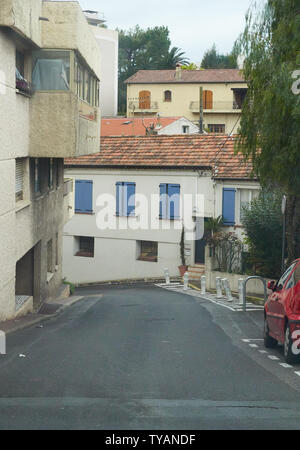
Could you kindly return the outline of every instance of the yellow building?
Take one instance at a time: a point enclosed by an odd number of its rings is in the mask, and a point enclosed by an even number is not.
[[[200,97],[200,88],[203,87],[203,108],[204,128],[215,133],[229,133],[237,131],[242,106],[247,90],[247,85],[239,69],[184,70],[177,66],[176,70],[141,70],[125,81],[127,85],[127,116],[139,116],[152,115],[158,113],[162,116],[183,116],[195,123],[199,123]]]

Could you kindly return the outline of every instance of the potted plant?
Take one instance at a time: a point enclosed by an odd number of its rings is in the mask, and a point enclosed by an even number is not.
[[[180,274],[181,277],[183,277],[184,273],[188,271],[188,266],[186,265],[185,256],[185,247],[184,236],[185,230],[184,232],[184,227],[182,227],[181,237],[180,244],[180,249],[181,265],[179,266],[178,267]]]

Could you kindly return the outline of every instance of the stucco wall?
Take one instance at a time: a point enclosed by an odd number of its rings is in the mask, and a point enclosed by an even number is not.
[[[216,108],[208,113],[204,111],[204,123],[206,127],[209,124],[226,124],[226,132],[231,132],[238,119],[239,115],[232,110],[233,102],[233,93],[232,88],[245,88],[248,86],[244,83],[213,84],[185,84],[175,83],[173,84],[131,84],[127,85],[127,116],[133,116],[133,111],[129,108],[131,100],[135,102],[137,106],[140,91],[147,90],[151,91],[151,103],[158,102],[158,109],[152,112],[158,112],[163,116],[183,116],[194,122],[199,121],[199,112],[193,113],[190,108],[191,102],[199,102],[199,90],[202,85],[204,90],[209,90],[213,91],[213,101]],[[172,102],[164,102],[164,91],[171,90],[172,94]],[[139,115],[138,110],[135,115]]]
[[[53,1],[44,1],[42,5],[42,14],[49,19],[49,22],[43,22],[42,31],[42,46],[45,48],[56,48],[77,50],[88,65],[94,72],[99,79],[101,75],[100,64],[100,51],[97,42],[83,13],[78,2],[69,1],[65,2]]]
[[[38,20],[41,15],[41,0],[0,0],[0,25],[10,27],[27,39],[29,39],[37,45],[40,46],[41,42],[41,22]]]
[[[80,101],[74,93],[70,91],[64,92],[36,92],[31,101],[30,107],[31,111],[30,150],[30,156],[39,157],[71,157],[100,152],[100,114],[97,108],[96,120],[92,120],[86,119],[79,115]]]

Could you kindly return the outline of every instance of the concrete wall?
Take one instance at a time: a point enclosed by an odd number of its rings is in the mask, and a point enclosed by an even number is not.
[[[94,34],[100,49],[101,53],[100,97],[101,113],[102,116],[116,116],[118,111],[118,36],[118,32],[116,31],[94,26],[90,26],[91,30]]]
[[[93,208],[94,214],[76,214],[64,228],[63,271],[63,276],[77,284],[122,279],[161,277],[165,267],[168,267],[172,276],[178,276],[178,267],[181,263],[179,246],[182,224],[181,220],[170,221],[159,219],[159,183],[180,183],[182,195],[189,194],[193,196],[193,205],[198,207],[198,211],[206,216],[211,216],[213,210],[212,187],[212,181],[209,173],[200,174],[190,171],[177,171],[163,170],[159,171],[141,170],[114,170],[74,168],[65,170],[66,176],[74,179],[93,180]],[[117,181],[130,181],[136,183],[136,217],[115,217],[115,186]],[[158,241],[158,262],[141,261],[137,260],[137,241]],[[116,222],[117,229],[106,229],[98,224],[101,212],[101,197],[104,193],[111,196],[112,200],[110,211]],[[95,237],[95,257],[91,258],[75,256],[75,236]],[[149,210],[138,209],[138,197],[141,193],[150,201],[152,193],[157,195],[152,204],[153,212],[153,220],[152,227],[147,226],[146,216]],[[187,263],[193,263],[194,253],[194,244],[192,240],[185,242],[190,249],[190,256],[187,256]],[[204,209],[200,203],[196,205],[196,193],[204,195]],[[140,222],[146,220],[146,229],[137,229]],[[189,221],[191,228],[193,222],[191,210],[188,218],[185,213],[185,218]],[[175,222],[178,229],[174,229]],[[183,208],[181,214],[183,219]]]
[[[59,1],[44,1],[42,5],[42,12],[43,16],[48,18],[50,22],[43,22],[42,31],[42,47],[52,49],[70,49],[77,50],[90,68],[94,71],[99,80],[101,76],[100,60],[101,56],[97,42],[89,26],[85,16],[80,7],[79,3],[72,1],[61,2]]]
[[[151,114],[159,112],[163,116],[183,116],[195,123],[199,121],[199,110],[194,112],[190,108],[191,102],[199,102],[199,90],[202,85],[204,90],[209,90],[213,91],[214,110],[204,110],[204,126],[211,124],[226,124],[225,132],[229,133],[233,130],[237,132],[239,113],[233,109],[233,100],[234,100],[232,88],[247,88],[246,83],[210,84],[202,84],[172,83],[170,84],[131,84],[127,85],[127,117],[133,116],[133,111],[130,107],[130,102],[134,101],[138,109],[138,105],[139,91],[148,90],[151,92],[151,103],[157,102],[158,108],[153,110]],[[164,102],[164,92],[171,89],[172,95],[172,102]],[[136,110],[134,115],[139,115],[144,110]]]
[[[38,18],[41,16],[42,4],[41,0],[0,0],[0,26],[4,26],[12,28],[16,32],[25,38],[30,40],[35,44],[39,46],[41,45],[41,23]]]
[[[39,157],[73,157],[88,154],[96,153],[100,151],[100,116],[98,107],[92,109],[97,111],[95,120],[88,119],[80,115],[81,102],[78,98],[76,94],[70,91],[62,92],[57,92],[36,92],[31,101],[31,105],[30,156]]]

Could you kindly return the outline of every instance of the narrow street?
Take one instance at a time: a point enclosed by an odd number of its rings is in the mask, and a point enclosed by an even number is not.
[[[284,368],[281,347],[264,353],[262,338],[262,311],[253,311],[248,313],[234,312],[201,298],[169,291],[150,285],[133,285],[78,289],[76,294],[85,297],[57,317],[44,322],[42,327],[36,326],[8,335],[7,355],[0,357],[0,429],[171,429],[199,430],[204,429],[299,429],[300,411],[300,377],[295,373],[300,367]]]

